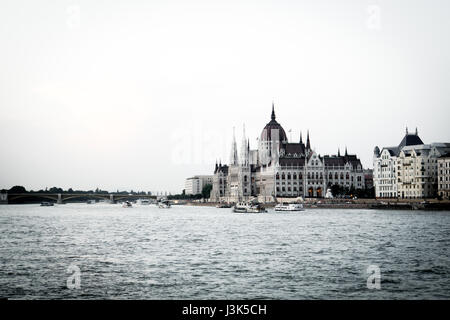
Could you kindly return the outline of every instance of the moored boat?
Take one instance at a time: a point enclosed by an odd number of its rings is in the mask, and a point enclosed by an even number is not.
[[[225,203],[221,203],[217,205],[216,208],[230,208],[233,206],[230,204]]]
[[[276,211],[304,211],[303,205],[299,203],[279,203],[281,204],[277,204],[274,209]]]

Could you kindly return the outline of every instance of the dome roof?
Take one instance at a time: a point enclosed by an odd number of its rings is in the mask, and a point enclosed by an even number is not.
[[[267,141],[272,140],[272,131],[276,129],[277,131],[278,129],[278,135],[279,135],[278,139],[280,142],[287,141],[287,137],[285,132],[281,125],[274,119],[276,119],[274,109],[274,104],[272,104],[272,109],[271,122],[267,123],[263,130],[261,134],[261,141]]]

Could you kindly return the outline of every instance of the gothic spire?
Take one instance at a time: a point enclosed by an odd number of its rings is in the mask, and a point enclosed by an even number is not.
[[[345,150],[345,156],[348,156],[347,147],[346,145]]]
[[[241,148],[241,156],[240,154],[241,163],[243,166],[248,165],[249,161],[248,160],[248,153],[249,155],[248,148],[248,141],[246,138],[245,127],[245,123],[243,126],[243,134]]]
[[[235,135],[235,129],[233,126],[233,137],[231,153],[230,161],[230,165],[237,165],[238,163],[237,147]]]
[[[276,119],[275,114],[274,107],[274,103],[272,100],[272,110],[271,119],[274,120]]]
[[[302,141],[302,133],[300,130],[300,144],[304,143]]]
[[[310,140],[309,133],[309,129],[307,132],[307,143],[306,148],[310,150],[311,149]]]
[[[338,157],[340,157],[340,148],[338,148]]]

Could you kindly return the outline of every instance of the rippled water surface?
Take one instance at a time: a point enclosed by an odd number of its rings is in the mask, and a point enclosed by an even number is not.
[[[236,214],[227,209],[204,207],[174,206],[170,209],[161,209],[151,206],[136,206],[128,209],[109,204],[65,204],[47,208],[36,205],[0,205],[0,297],[24,299],[63,298],[102,299],[109,298],[132,299],[386,299],[450,299],[450,212],[392,211],[324,209],[312,209],[299,213]],[[378,265],[381,271],[381,290],[368,290],[367,285],[368,265]],[[68,267],[74,264],[81,269],[80,289],[67,289]]]

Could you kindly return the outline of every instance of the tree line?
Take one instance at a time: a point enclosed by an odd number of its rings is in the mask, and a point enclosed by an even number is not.
[[[51,194],[58,193],[64,194],[69,193],[74,194],[72,193],[79,194],[107,194],[114,193],[112,194],[141,195],[152,195],[152,193],[150,192],[138,191],[136,192],[132,190],[130,191],[121,191],[117,190],[116,192],[111,192],[97,188],[93,190],[75,190],[71,188],[64,190],[63,188],[55,187],[47,188],[39,190],[26,190],[26,188],[22,186],[14,186],[9,189],[4,189],[0,190],[0,192],[5,193],[5,192],[10,193],[18,194],[19,193],[47,193]]]

